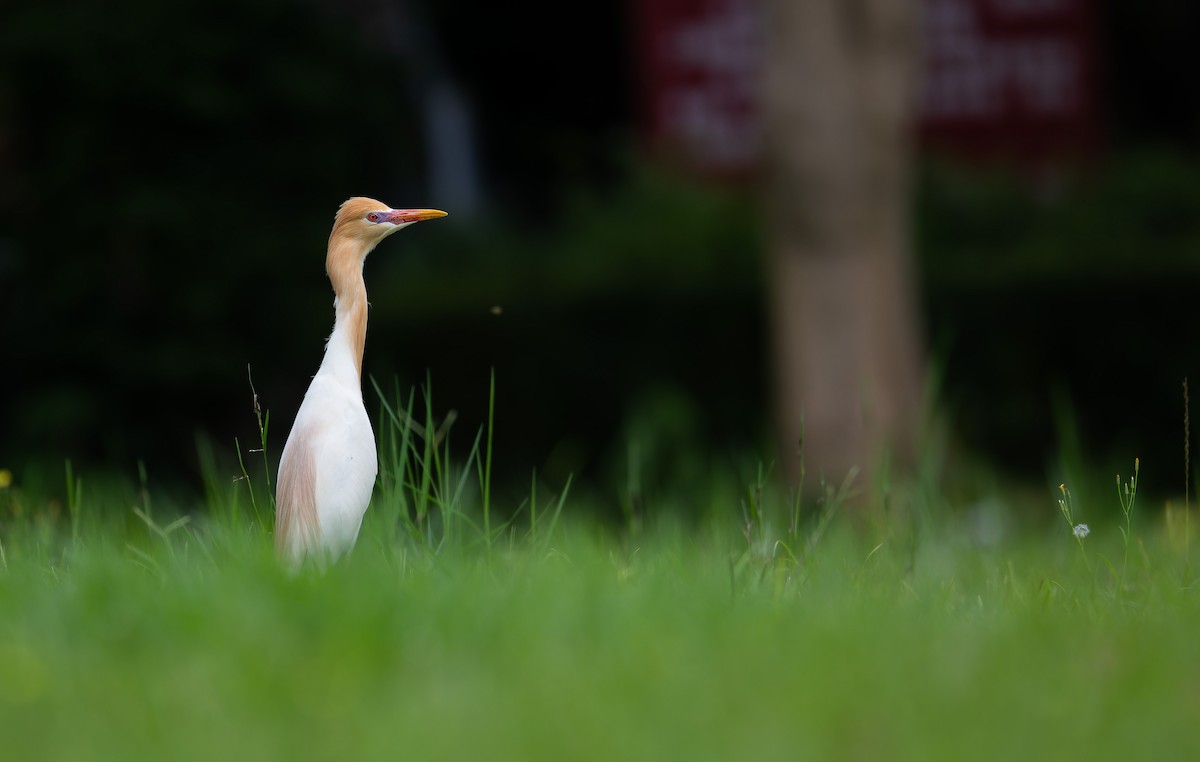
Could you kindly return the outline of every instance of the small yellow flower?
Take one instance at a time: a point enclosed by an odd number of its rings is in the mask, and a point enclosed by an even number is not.
[[[5,489],[11,486],[12,482],[12,473],[7,469],[0,469],[0,489]]]

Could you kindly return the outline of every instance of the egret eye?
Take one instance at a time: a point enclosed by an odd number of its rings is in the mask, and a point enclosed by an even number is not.
[[[376,212],[371,212],[366,215],[367,220],[373,223],[378,223],[381,219],[381,215]]]

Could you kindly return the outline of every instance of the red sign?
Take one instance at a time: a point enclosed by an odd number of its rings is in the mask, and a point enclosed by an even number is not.
[[[1025,159],[1042,160],[1093,149],[1097,141],[1094,70],[1091,22],[1087,0],[923,0],[923,76],[919,108],[923,135],[932,143],[967,149],[976,153],[1014,155]]]
[[[636,4],[643,95],[642,118],[644,132],[658,149],[680,154],[702,170],[716,172],[746,169],[755,163],[760,143],[756,97],[761,51],[758,10],[756,0],[639,0]]]
[[[1093,148],[1097,136],[1091,20],[1087,0],[921,0],[922,64],[919,112],[921,131],[930,143],[986,154],[1016,155],[1036,161]],[[642,130],[656,147],[680,154],[703,171],[743,171],[755,165],[761,133],[757,103],[762,45],[760,12],[757,0],[635,0],[643,89]]]

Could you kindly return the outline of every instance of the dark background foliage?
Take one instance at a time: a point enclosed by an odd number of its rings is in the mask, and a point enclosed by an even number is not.
[[[395,205],[442,206],[429,192],[422,89],[437,76],[454,80],[473,107],[487,200],[481,211],[410,230],[372,256],[366,268],[373,307],[365,370],[387,388],[432,382],[437,409],[456,408],[470,431],[484,420],[489,370],[496,369],[500,468],[519,482],[536,466],[553,481],[572,473],[608,478],[636,435],[662,473],[688,473],[687,458],[719,463],[760,444],[768,424],[757,200],[746,185],[704,184],[652,162],[636,139],[638,79],[627,3],[598,3],[586,9],[555,3],[410,2],[385,14],[387,3],[71,1],[5,3],[0,22],[0,466],[57,474],[63,460],[129,469],[140,459],[161,479],[196,480],[196,433],[227,443],[255,440],[246,365],[271,416],[277,449],[319,358],[332,313],[322,257],[332,211],[349,194],[373,195]],[[1101,156],[1047,178],[924,156],[916,211],[924,309],[939,402],[961,444],[1016,473],[1037,478],[1068,441],[1084,442],[1095,460],[1182,462],[1180,381],[1196,372],[1194,290],[1200,268],[1200,95],[1189,46],[1200,22],[1194,2],[1167,0],[1151,4],[1107,2],[1097,12],[1105,138]],[[399,50],[379,28],[388,18],[404,27]]]

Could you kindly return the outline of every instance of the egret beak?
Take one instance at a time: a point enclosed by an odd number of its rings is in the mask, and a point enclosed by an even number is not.
[[[406,224],[448,216],[446,212],[435,209],[397,209],[392,211],[386,216],[386,221],[395,224]]]

